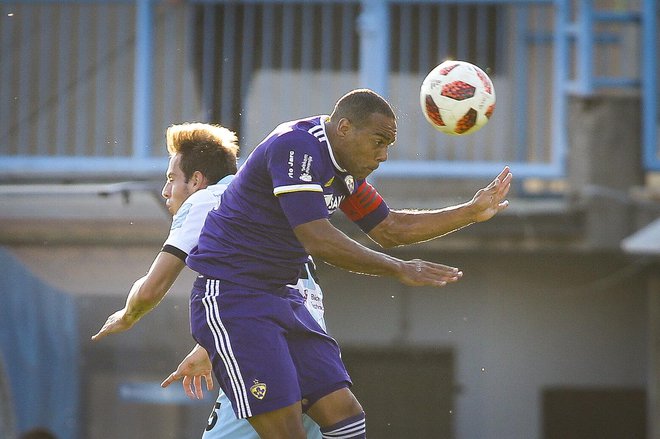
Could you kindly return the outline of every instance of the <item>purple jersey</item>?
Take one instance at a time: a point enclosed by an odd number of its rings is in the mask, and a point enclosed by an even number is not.
[[[197,247],[190,252],[186,262],[190,268],[206,276],[258,289],[275,290],[296,282],[309,255],[292,232],[297,225],[329,217],[345,199],[364,186],[364,180],[356,180],[339,166],[334,157],[326,135],[324,126],[329,116],[318,116],[281,124],[252,152],[222,196],[222,201],[219,207],[209,213],[203,226]],[[379,198],[379,204],[364,216],[351,218],[366,232],[385,218],[389,211],[386,204]]]

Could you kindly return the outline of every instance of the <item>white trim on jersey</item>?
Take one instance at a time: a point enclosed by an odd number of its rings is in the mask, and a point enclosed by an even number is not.
[[[285,193],[300,192],[304,191],[313,192],[323,192],[323,188],[317,184],[301,184],[299,185],[294,185],[280,186],[273,189],[274,196],[277,196]]]
[[[316,126],[307,131],[317,138],[319,142],[322,142],[327,141],[327,137],[325,132],[323,120],[321,120],[321,125]]]
[[[231,345],[228,334],[219,316],[218,311],[217,296],[219,284],[219,280],[207,279],[205,296],[202,300],[205,309],[207,324],[211,331],[214,338],[216,350],[223,362],[228,373],[237,405],[237,413],[239,418],[247,418],[252,416],[251,409],[248,398],[247,390]]]
[[[340,166],[337,161],[334,155],[332,148],[325,131],[325,124],[323,118],[321,120],[321,125],[320,125],[323,129],[323,135],[326,141],[327,146],[330,157],[333,164],[336,169],[341,172],[346,173],[347,171]]]

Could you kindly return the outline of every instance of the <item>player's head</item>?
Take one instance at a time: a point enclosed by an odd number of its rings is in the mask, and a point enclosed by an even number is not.
[[[388,102],[375,92],[367,89],[357,89],[346,94],[338,100],[327,124],[327,131],[332,148],[339,165],[355,177],[364,178],[376,169],[380,163],[387,160],[389,146],[396,140],[396,115]]]
[[[170,126],[166,132],[167,147],[170,157],[165,184],[162,191],[168,210],[174,215],[186,199],[193,193],[208,186],[216,183],[225,176],[235,173],[237,168],[237,157],[239,149],[235,133],[221,126],[202,123],[186,123]]]

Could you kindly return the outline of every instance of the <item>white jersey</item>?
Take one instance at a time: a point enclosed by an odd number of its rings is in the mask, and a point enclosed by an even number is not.
[[[164,244],[162,250],[180,258],[185,262],[186,257],[197,244],[202,227],[208,213],[220,204],[221,196],[234,176],[227,176],[217,183],[194,193],[180,207],[173,219],[169,235]],[[202,439],[260,439],[247,420],[236,418],[229,400],[220,389],[218,398],[215,404]],[[325,329],[324,314],[322,291],[315,278],[314,267],[311,258],[306,267],[307,273],[303,274],[296,285],[290,285],[297,288],[305,299],[305,305],[320,325]],[[319,427],[306,414],[303,418],[308,439],[321,439]]]
[[[183,259],[185,263],[185,258],[198,243],[200,233],[206,217],[210,211],[219,205],[222,193],[226,190],[227,186],[234,176],[232,175],[224,177],[220,182],[198,191],[191,195],[181,206],[173,218],[169,235],[164,244],[163,250]]]

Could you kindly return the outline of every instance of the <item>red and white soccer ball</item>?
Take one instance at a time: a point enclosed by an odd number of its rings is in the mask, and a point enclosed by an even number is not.
[[[420,102],[423,113],[427,121],[436,129],[444,133],[452,135],[463,135],[475,132],[485,125],[493,114],[496,99],[495,92],[492,82],[488,75],[478,67],[465,61],[447,60],[436,67],[429,73],[422,83],[420,93]]]

